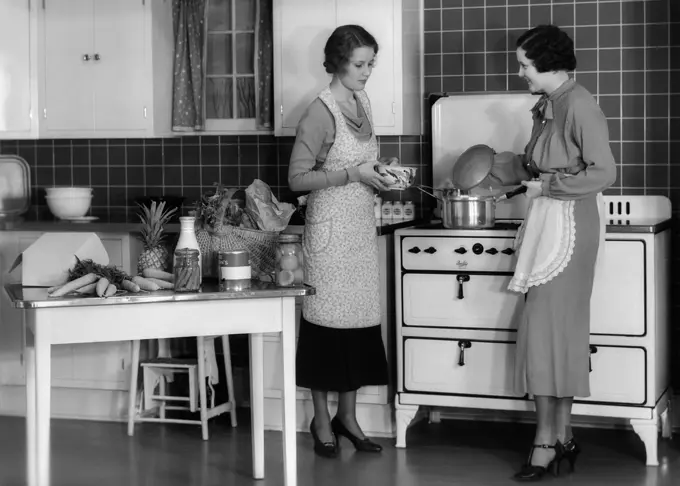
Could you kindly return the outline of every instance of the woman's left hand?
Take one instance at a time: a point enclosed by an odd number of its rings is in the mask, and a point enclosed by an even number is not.
[[[543,180],[531,180],[529,181],[523,181],[520,183],[528,188],[525,194],[527,198],[534,198],[542,196],[543,192],[542,188]]]
[[[399,165],[399,161],[398,157],[390,157],[384,156],[378,158],[378,162],[381,164],[391,166],[397,166]]]

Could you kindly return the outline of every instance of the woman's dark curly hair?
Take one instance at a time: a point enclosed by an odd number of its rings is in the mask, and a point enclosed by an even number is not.
[[[572,71],[576,68],[577,62],[575,55],[573,41],[568,34],[555,25],[539,25],[521,35],[517,41],[516,47],[524,50],[528,59],[532,60],[538,72],[560,71],[561,70]]]
[[[374,37],[362,27],[357,25],[346,25],[336,28],[327,41],[324,49],[325,61],[323,64],[328,74],[335,74],[343,72],[347,65],[354,49],[365,47],[373,48],[375,54],[378,54],[378,45]]]

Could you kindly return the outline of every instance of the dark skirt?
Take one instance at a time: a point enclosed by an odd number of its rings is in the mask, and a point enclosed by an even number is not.
[[[296,381],[298,386],[317,391],[326,391],[347,392],[356,390],[364,386],[383,385],[388,384],[388,370],[384,346],[381,334],[381,326],[374,326],[363,328],[339,329],[316,325],[301,317],[296,358]]]

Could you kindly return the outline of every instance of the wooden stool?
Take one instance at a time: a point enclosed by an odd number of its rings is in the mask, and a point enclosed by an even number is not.
[[[208,440],[208,420],[225,412],[230,412],[232,428],[237,426],[236,409],[230,351],[229,336],[221,336],[222,342],[228,398],[228,402],[215,406],[215,393],[211,393],[211,406],[207,404],[205,352],[205,337],[197,337],[197,359],[180,359],[162,356],[141,362],[143,373],[143,399],[140,404],[143,410],[137,410],[137,385],[140,362],[140,341],[133,341],[131,379],[129,393],[128,418],[128,435],[133,436],[135,422],[164,422],[168,423],[201,424],[203,440]],[[167,389],[166,384],[167,377],[179,373],[187,373],[189,381],[189,396],[170,396],[166,394]],[[166,410],[177,410],[200,411],[200,420],[175,419],[166,417]],[[188,402],[188,405],[168,405],[168,402]],[[156,394],[156,384],[158,384],[158,394]]]

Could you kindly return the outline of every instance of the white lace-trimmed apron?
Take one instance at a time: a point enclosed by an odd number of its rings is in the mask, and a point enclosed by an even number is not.
[[[378,248],[374,212],[374,189],[360,182],[352,182],[346,185],[328,188],[311,192],[308,198],[303,243],[305,281],[316,288],[316,294],[305,298],[303,302],[303,316],[311,323],[332,328],[360,328],[378,325],[381,319],[379,292],[379,277]],[[354,167],[366,161],[376,161],[378,156],[378,146],[374,131],[368,141],[359,141],[350,131],[345,122],[344,117],[330,91],[327,87],[318,96],[330,110],[335,120],[335,140],[321,169],[329,172]],[[369,101],[364,91],[357,91],[356,95],[372,125],[372,119]]]
[[[576,237],[576,226],[574,218],[574,201],[565,201],[542,196],[532,199],[526,217],[519,230],[514,245],[519,251],[514,275],[509,284],[508,289],[517,292],[526,293],[530,287],[547,283],[561,273],[567,266],[573,254]],[[602,258],[606,225],[603,196],[600,192],[597,196],[598,210],[600,218],[600,239],[596,261],[596,279]]]

